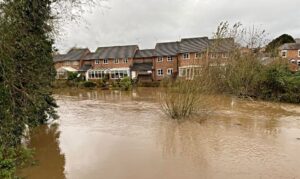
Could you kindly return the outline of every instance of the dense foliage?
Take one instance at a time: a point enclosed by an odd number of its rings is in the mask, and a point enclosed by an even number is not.
[[[286,43],[293,43],[295,42],[294,38],[290,35],[286,34],[284,34],[280,36],[271,41],[266,47],[266,51],[272,53],[276,53],[278,48],[282,45]]]
[[[49,24],[53,18],[51,15],[51,0],[32,0],[28,1],[18,0],[5,0],[0,2],[0,146],[1,164],[0,173],[5,175],[8,178],[13,178],[13,173],[18,160],[19,154],[12,155],[11,153],[23,151],[19,149],[26,125],[30,128],[45,123],[50,118],[56,118],[55,110],[56,104],[51,95],[51,84],[55,77],[55,71],[52,58],[52,51],[53,41],[50,35],[52,28]]]

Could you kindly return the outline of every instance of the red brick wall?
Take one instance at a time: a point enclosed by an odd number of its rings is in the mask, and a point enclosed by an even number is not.
[[[177,62],[178,64],[178,60],[177,56],[172,56],[173,61],[167,61],[167,56],[163,57],[163,61],[162,62],[158,62],[158,57],[154,58],[153,61],[154,70],[153,75],[153,79],[157,81],[161,80],[166,77],[168,77],[167,73],[167,69],[169,68],[173,68],[173,74],[177,74],[178,72],[178,67]],[[158,69],[162,69],[163,71],[163,76],[159,76],[157,75],[157,71]]]
[[[115,62],[115,59],[108,59],[108,64],[104,64],[104,59],[100,59],[99,64],[96,64],[96,60],[93,60],[92,64],[93,66],[93,68],[129,68],[131,67],[133,63],[133,59],[132,58],[128,58],[128,63],[124,63],[124,59],[119,59],[119,63],[117,64],[113,63]]]

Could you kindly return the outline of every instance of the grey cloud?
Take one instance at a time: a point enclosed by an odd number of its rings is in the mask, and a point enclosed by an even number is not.
[[[287,1],[283,0],[133,0],[109,0],[104,4],[110,8],[100,6],[86,7],[91,9],[83,14],[80,23],[69,23],[64,26],[64,35],[59,37],[55,45],[63,52],[75,45],[79,47],[88,47],[94,51],[98,46],[115,45],[137,44],[142,48],[154,48],[156,42],[163,41],[171,41],[178,40],[182,37],[209,36],[210,37],[215,30],[218,24],[222,21],[229,21],[230,23],[241,22],[246,26],[256,25],[265,30],[270,34],[269,38],[273,38],[283,33],[288,33],[296,37],[300,37],[300,24],[298,18],[300,17],[299,4],[299,0],[291,0]]]

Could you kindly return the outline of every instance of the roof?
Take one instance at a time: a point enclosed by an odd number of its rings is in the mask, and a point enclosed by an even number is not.
[[[181,40],[180,44],[179,53],[194,52],[201,52],[206,51],[207,48],[209,44],[209,40],[208,37],[199,37],[195,38],[186,38]]]
[[[61,55],[55,55],[53,60],[55,61],[53,62],[66,61],[77,61],[82,59],[86,54],[86,53],[90,52],[88,48],[72,48],[67,54]]]
[[[98,59],[98,57],[96,53],[88,53],[87,55],[83,57],[83,60],[93,60]]]
[[[284,44],[282,46],[281,45],[279,49],[282,50],[300,50],[300,43],[288,43]]]
[[[224,38],[222,39],[210,39],[209,41],[209,45],[210,51],[217,52],[229,52],[233,50],[234,48],[234,39],[232,38]]]
[[[179,48],[179,42],[166,42],[162,43],[157,43],[155,49],[155,56],[173,56],[177,55]]]
[[[92,65],[90,64],[85,64],[78,70],[81,72],[85,72],[92,68]]]
[[[98,58],[99,59],[119,58],[134,58],[135,54],[138,49],[138,46],[136,45],[130,45],[126,46],[118,46],[104,47],[100,47],[96,50],[95,54]]]
[[[138,50],[135,56],[135,58],[149,58],[154,56],[155,50],[156,49],[147,49],[143,50]]]
[[[132,67],[132,71],[152,71],[153,64],[151,63],[134,63]]]

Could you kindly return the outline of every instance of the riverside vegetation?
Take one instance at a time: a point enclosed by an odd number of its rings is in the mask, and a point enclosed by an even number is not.
[[[162,88],[164,92],[161,96],[161,103],[163,111],[173,119],[179,119],[186,118],[194,114],[205,111],[207,102],[204,98],[205,95],[224,94],[232,95],[243,98],[269,100],[281,102],[296,103],[300,103],[300,73],[294,73],[290,71],[288,61],[277,56],[272,58],[270,64],[262,64],[261,58],[261,54],[257,52],[241,53],[239,43],[246,45],[251,49],[255,48],[259,50],[265,35],[265,31],[260,31],[254,28],[249,30],[241,28],[241,24],[237,23],[233,27],[229,27],[229,23],[225,22],[220,24],[214,37],[218,41],[208,50],[213,51],[219,46],[218,39],[229,38],[234,38],[236,43],[225,65],[221,62],[217,60],[211,61],[206,61],[206,63],[193,63],[194,66],[201,66],[201,68],[197,67],[193,67],[194,74],[193,79],[188,81],[182,79],[172,80],[166,79],[167,82],[163,82]]]
[[[25,132],[46,123],[50,119],[56,119],[57,117],[55,110],[57,106],[52,94],[52,84],[55,79],[56,74],[53,62],[52,55],[54,48],[54,27],[61,15],[69,14],[66,16],[71,18],[69,11],[73,8],[68,8],[68,6],[76,7],[85,2],[74,0],[32,0],[28,1],[20,0],[2,0],[0,3],[0,178],[10,179],[16,178],[15,169],[22,166],[29,161],[32,152],[22,144],[22,140],[26,137]]]

